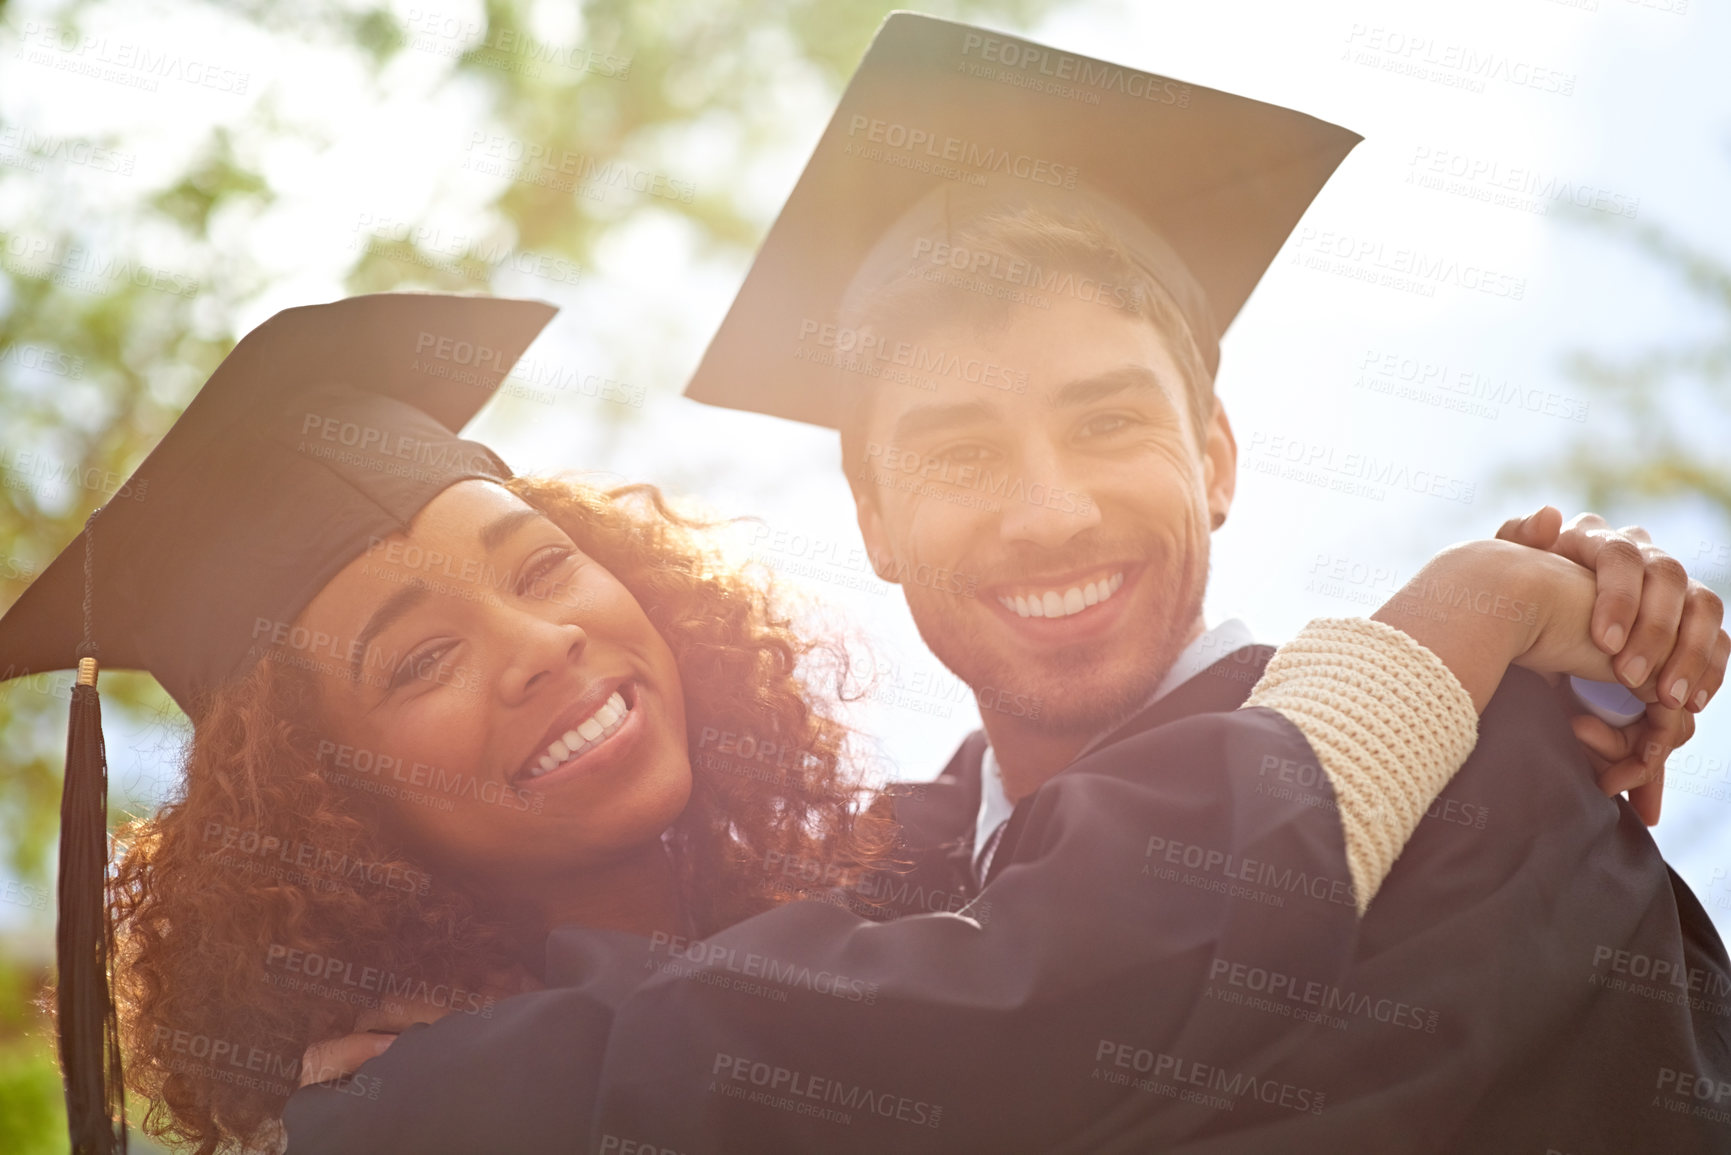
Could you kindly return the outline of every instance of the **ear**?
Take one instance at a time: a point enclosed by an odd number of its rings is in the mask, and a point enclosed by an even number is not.
[[[866,484],[852,485],[858,524],[874,571],[880,578],[895,584],[901,584],[885,576],[889,572],[893,572],[892,563],[895,556],[875,493],[870,492]]]
[[[1211,415],[1204,429],[1204,442],[1202,448],[1205,490],[1212,528],[1219,529],[1224,523],[1229,512],[1235,492],[1237,451],[1235,438],[1225,411],[1218,398],[1214,398]]]

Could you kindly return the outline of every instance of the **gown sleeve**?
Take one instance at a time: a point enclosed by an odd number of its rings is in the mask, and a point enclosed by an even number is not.
[[[790,903],[695,943],[662,936],[586,951],[592,933],[565,927],[554,940],[583,961],[562,987],[506,1000],[511,1013],[485,1025],[454,1015],[407,1035],[364,1068],[381,1094],[370,1100],[312,1087],[292,1098],[286,1116],[290,1152],[465,1151],[451,1136],[490,1135],[490,1151],[559,1150],[631,1153],[1051,1150],[1115,1110],[1129,1109],[1150,1142],[1171,1142],[1204,1130],[1228,1113],[1237,1120],[1323,1112],[1332,1089],[1297,1076],[1271,1077],[1307,1033],[1302,1023],[1203,995],[1215,973],[1257,967],[1338,983],[1357,950],[1364,882],[1354,870],[1332,786],[1335,772],[1371,784],[1354,813],[1397,833],[1407,812],[1373,802],[1391,720],[1349,697],[1307,707],[1302,669],[1265,705],[1183,719],[1088,755],[1032,796],[1009,862],[969,908],[875,924],[824,901]],[[1308,734],[1334,726],[1371,755],[1331,757],[1336,770],[1310,794],[1269,789],[1270,768],[1319,764]],[[1419,797],[1454,769],[1446,739],[1460,719],[1439,714],[1416,755],[1440,765],[1381,789]],[[1399,678],[1429,653],[1375,636],[1346,661]],[[462,1094],[462,1070],[491,1071],[485,1094]],[[587,966],[634,978],[599,984]],[[1401,724],[1425,733],[1422,713]]]
[[[1482,718],[1478,748],[1427,811],[1361,924],[1358,955],[1343,982],[1323,987],[1277,986],[1232,972],[1216,978],[1217,994],[1256,1000],[1265,1013],[1314,1017],[1316,1038],[1271,1071],[1279,1077],[1319,1079],[1335,1090],[1324,1113],[1234,1126],[1230,1119],[1169,1149],[1174,1155],[1307,1155],[1364,1149],[1368,1135],[1381,1153],[1458,1152],[1467,1155],[1656,1152],[1691,1155],[1731,1152],[1731,965],[1724,944],[1689,887],[1668,868],[1651,835],[1627,802],[1602,795],[1558,694],[1535,674],[1511,669]],[[1092,1155],[1129,1155],[1143,1151],[1134,1122],[1104,1116],[1071,1150]]]

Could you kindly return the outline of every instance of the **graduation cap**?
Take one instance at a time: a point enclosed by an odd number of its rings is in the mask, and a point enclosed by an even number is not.
[[[447,486],[469,478],[507,479],[511,471],[490,449],[455,434],[493,394],[514,363],[557,310],[542,302],[428,294],[379,294],[280,312],[241,339],[146,460],[0,619],[0,672],[7,678],[77,666],[62,804],[57,949],[60,1050],[74,1152],[104,1152],[125,1147],[124,1102],[108,970],[113,938],[105,907],[107,779],[95,685],[97,665],[148,670],[196,721],[205,695],[251,670],[262,652],[254,643],[256,621],[291,621],[327,582],[375,538],[407,529],[416,513]]]
[[[1219,340],[1326,179],[1361,137],[1349,131],[1286,108],[1125,68],[965,24],[899,11],[885,19],[685,392],[700,401],[839,428],[851,397],[824,356],[813,356],[811,337],[843,319],[862,287],[942,252],[936,247],[989,214],[1031,207],[1088,216],[1105,226],[1127,256],[1173,299],[1212,374],[1217,369]]]

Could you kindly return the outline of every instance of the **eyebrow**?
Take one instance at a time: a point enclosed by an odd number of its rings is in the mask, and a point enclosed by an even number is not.
[[[1173,408],[1171,399],[1152,369],[1138,363],[1127,363],[1090,377],[1069,382],[1049,392],[1046,399],[1051,408],[1078,408],[1127,391],[1154,393],[1168,409]],[[980,401],[959,404],[918,406],[907,411],[896,421],[892,436],[899,442],[906,442],[920,435],[943,431],[948,428],[996,418],[998,414],[992,406]]]
[[[996,415],[993,408],[979,401],[948,405],[921,405],[908,410],[899,417],[894,426],[892,437],[898,443],[905,442],[923,434],[938,432],[951,427],[990,419]]]
[[[1063,408],[1080,407],[1126,391],[1151,392],[1158,394],[1164,401],[1170,402],[1158,376],[1149,367],[1133,363],[1129,363],[1091,377],[1066,383],[1053,390],[1049,396],[1050,403],[1055,407]]]
[[[398,590],[385,600],[371,616],[356,638],[356,645],[351,649],[350,668],[351,682],[359,683],[364,655],[377,635],[418,605],[428,596],[429,591],[425,585],[410,585]]]
[[[481,529],[478,535],[482,547],[489,552],[494,551],[522,526],[533,521],[546,519],[546,514],[539,509],[531,507],[506,513],[497,518]]]

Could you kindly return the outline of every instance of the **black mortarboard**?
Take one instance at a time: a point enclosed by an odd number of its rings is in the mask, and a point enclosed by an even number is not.
[[[402,530],[428,501],[457,480],[512,476],[492,450],[455,434],[491,396],[556,308],[540,302],[427,294],[381,294],[279,312],[241,340],[134,474],[0,619],[0,666],[6,678],[78,665],[63,798],[57,943],[61,1050],[74,1152],[107,1151],[125,1140],[117,1053],[107,981],[111,942],[102,891],[106,868],[106,777],[92,665],[148,670],[196,721],[202,696],[247,672],[261,653],[256,622],[292,621],[334,574],[377,538]]]
[[[926,245],[994,210],[1068,205],[1104,223],[1184,314],[1211,373],[1217,365],[1218,342],[1308,205],[1360,136],[1347,130],[1282,107],[1131,70],[972,26],[898,11],[882,25],[685,393],[695,400],[837,427],[849,409],[838,376],[803,337],[837,322],[857,285],[887,264],[914,262],[914,239]]]

